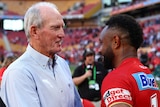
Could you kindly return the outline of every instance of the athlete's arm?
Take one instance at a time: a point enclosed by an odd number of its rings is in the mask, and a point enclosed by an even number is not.
[[[126,104],[120,103],[121,104],[116,104],[110,107],[133,107]]]

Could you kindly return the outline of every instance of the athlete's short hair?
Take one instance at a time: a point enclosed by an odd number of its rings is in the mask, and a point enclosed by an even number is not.
[[[129,38],[128,38],[130,45],[136,48],[137,50],[140,47],[143,41],[143,31],[141,27],[137,21],[131,16],[124,14],[120,14],[118,15],[112,16],[107,22],[106,24],[108,25],[108,29],[111,28],[119,29],[119,30],[128,35]]]

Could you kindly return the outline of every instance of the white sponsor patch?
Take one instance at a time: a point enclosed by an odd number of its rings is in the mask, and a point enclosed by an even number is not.
[[[128,90],[121,88],[113,88],[108,90],[103,94],[103,98],[106,105],[107,106],[114,101],[122,99],[125,100],[123,99],[127,100],[130,100],[131,102],[132,98],[130,92]]]

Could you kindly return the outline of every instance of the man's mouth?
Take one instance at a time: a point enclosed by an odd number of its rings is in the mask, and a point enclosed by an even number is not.
[[[60,46],[61,46],[63,41],[62,40],[60,41],[54,42],[57,44]]]

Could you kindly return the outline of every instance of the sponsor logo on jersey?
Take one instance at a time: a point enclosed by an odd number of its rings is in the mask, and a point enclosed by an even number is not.
[[[104,93],[103,97],[104,101],[107,106],[114,101],[123,99],[124,101],[124,99],[127,100],[132,100],[132,98],[130,92],[128,90],[121,88],[113,88],[108,90]]]
[[[132,75],[135,79],[137,83],[139,90],[144,90],[149,89],[158,90],[158,85],[157,85],[153,75],[151,74],[145,74],[144,72],[140,72],[138,73],[132,74]]]

